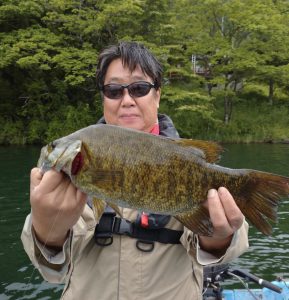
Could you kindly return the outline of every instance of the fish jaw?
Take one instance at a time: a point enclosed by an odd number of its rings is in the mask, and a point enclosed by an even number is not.
[[[63,141],[60,139],[42,148],[40,157],[38,162],[38,166],[42,171],[44,173],[52,168],[59,172],[63,171],[71,177],[71,172],[74,161],[77,155],[81,152],[82,144],[81,140],[73,140]]]

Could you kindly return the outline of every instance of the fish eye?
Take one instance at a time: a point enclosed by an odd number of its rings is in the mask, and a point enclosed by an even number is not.
[[[56,143],[54,142],[52,142],[48,144],[47,149],[49,153],[53,151],[56,147]]]

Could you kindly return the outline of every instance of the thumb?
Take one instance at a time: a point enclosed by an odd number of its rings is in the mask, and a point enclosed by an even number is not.
[[[43,175],[43,174],[39,168],[34,168],[31,170],[30,177],[30,190],[32,191],[35,187],[39,185],[42,179]]]

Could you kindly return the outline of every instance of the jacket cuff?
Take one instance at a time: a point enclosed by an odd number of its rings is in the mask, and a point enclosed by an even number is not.
[[[35,234],[33,227],[32,228],[32,235],[35,245],[38,249],[45,260],[51,264],[59,265],[63,265],[65,262],[67,258],[69,251],[71,245],[72,231],[70,230],[69,234],[63,246],[61,251],[57,251],[53,249],[46,246],[38,240]]]
[[[247,250],[249,246],[248,239],[248,223],[244,220],[242,225],[234,234],[232,238],[231,242],[223,256],[217,257],[201,249],[199,243],[199,239],[197,234],[193,234],[193,240],[194,246],[196,250],[196,257],[198,262],[202,265],[222,263],[228,262],[239,256]]]

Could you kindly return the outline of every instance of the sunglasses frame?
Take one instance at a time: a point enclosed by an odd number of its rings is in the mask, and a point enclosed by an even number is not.
[[[101,90],[105,97],[110,98],[108,99],[118,100],[122,98],[124,94],[124,89],[126,88],[128,91],[129,95],[133,98],[137,98],[146,96],[150,91],[153,87],[154,88],[156,89],[156,85],[152,83],[145,81],[138,81],[128,84],[121,84],[113,83],[107,84],[102,86]],[[148,86],[149,88],[148,92],[145,94],[141,96],[136,96],[132,94],[131,93],[130,86],[134,85],[135,84],[140,84],[138,83],[142,83]],[[121,96],[120,97],[112,98],[107,96],[104,91],[105,87],[109,87],[107,86],[117,86],[121,88],[122,92]]]

